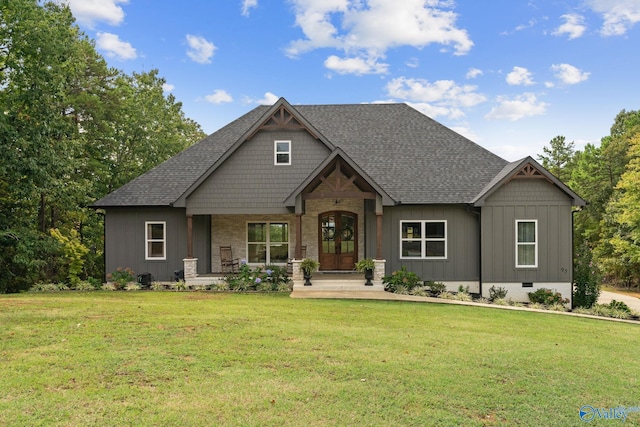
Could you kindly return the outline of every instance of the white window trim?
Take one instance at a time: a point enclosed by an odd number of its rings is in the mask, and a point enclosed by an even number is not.
[[[157,261],[166,260],[166,225],[166,221],[145,221],[145,260],[155,260]],[[163,244],[163,257],[154,257],[150,256],[149,251],[149,243],[154,242],[160,242],[160,240]],[[157,224],[161,224],[163,227],[163,239],[152,239],[149,235],[149,225],[154,225]]]
[[[292,144],[291,140],[275,140],[274,143],[274,165],[291,165],[292,159]],[[284,152],[278,152],[277,147],[278,147],[278,143],[287,143],[289,148],[288,151]],[[286,163],[282,162],[278,162],[278,155],[280,154],[287,154],[288,156],[288,162]]]
[[[267,242],[249,242],[248,237],[248,228],[250,224],[266,224],[268,230],[271,224],[286,224],[288,229],[289,237],[290,238],[291,224],[287,221],[279,221],[275,220],[273,221],[247,221],[245,227],[245,252],[248,256],[249,252],[249,244],[265,244],[267,252],[266,257],[265,263],[253,263],[249,262],[247,255],[246,260],[248,265],[256,266],[261,265],[274,265],[285,266],[287,263],[270,262],[271,254],[271,239],[270,230],[267,234]],[[279,243],[286,243],[288,247],[289,256],[290,254],[291,244],[289,239],[287,242],[276,242]]]
[[[400,230],[400,247],[399,251],[400,259],[437,260],[446,260],[448,256],[448,227],[447,220],[401,220],[399,224]],[[444,239],[440,238],[429,238],[423,237],[419,239],[402,239],[402,225],[407,222],[421,223],[424,231],[423,234],[426,234],[426,229],[425,225],[428,223],[444,223]],[[410,257],[402,256],[402,245],[403,241],[421,241],[421,252],[425,256],[415,257]],[[444,241],[444,256],[440,256],[436,257],[432,256],[426,256],[426,241]]]
[[[538,268],[538,219],[519,219],[515,221],[515,264],[516,268]],[[526,242],[518,242],[518,225],[521,223],[534,223],[535,231],[534,243]],[[522,265],[518,264],[518,249],[520,245],[525,246],[534,246],[534,265]]]

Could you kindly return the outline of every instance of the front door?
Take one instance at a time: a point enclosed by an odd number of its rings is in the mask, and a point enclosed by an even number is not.
[[[354,264],[357,260],[357,214],[344,211],[334,211],[319,214],[319,254],[320,270],[354,270]]]

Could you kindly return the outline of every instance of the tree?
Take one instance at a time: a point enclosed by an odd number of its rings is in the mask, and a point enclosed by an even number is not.
[[[184,116],[181,104],[161,91],[164,82],[157,70],[130,76],[109,67],[95,49],[94,43],[79,31],[68,6],[36,0],[0,0],[0,151],[3,157],[0,167],[0,254],[0,292],[24,290],[39,280],[76,280],[80,276],[101,275],[102,218],[87,207],[90,203],[205,136],[199,125]],[[80,247],[90,248],[89,252],[82,250],[67,251],[48,231],[54,228],[62,230]]]
[[[550,147],[543,147],[543,151],[545,155],[538,155],[538,160],[541,161],[543,166],[563,182],[568,182],[571,176],[572,163],[574,156],[574,142],[567,143],[564,136],[555,136],[550,142]]]

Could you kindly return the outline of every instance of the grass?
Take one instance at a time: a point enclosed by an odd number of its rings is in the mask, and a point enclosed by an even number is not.
[[[577,414],[582,405],[606,408],[639,406],[640,389],[639,326],[584,318],[453,305],[373,301],[292,299],[283,294],[240,294],[188,292],[66,292],[0,296],[0,426],[107,426],[142,425],[167,426],[319,426],[352,425],[383,426],[584,425]],[[629,413],[626,425],[640,425],[640,413]]]

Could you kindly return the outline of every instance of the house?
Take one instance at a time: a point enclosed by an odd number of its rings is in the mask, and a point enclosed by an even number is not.
[[[454,291],[461,285],[486,296],[491,286],[506,287],[511,298],[526,300],[526,293],[542,287],[554,289],[570,299],[572,286],[572,207],[585,205],[585,201],[530,157],[510,163],[405,104],[293,105],[282,98],[272,106],[259,106],[196,144],[94,203],[93,207],[105,210],[105,260],[107,273],[123,266],[152,274],[156,280],[173,280],[176,270],[184,270],[186,279],[221,271],[220,246],[231,245],[234,257],[246,259],[249,264],[285,264],[289,258],[300,258],[301,248],[306,247],[306,256],[319,260],[322,271],[345,271],[354,269],[354,262],[367,256],[377,259],[376,280],[404,266],[426,280],[441,281]]]

